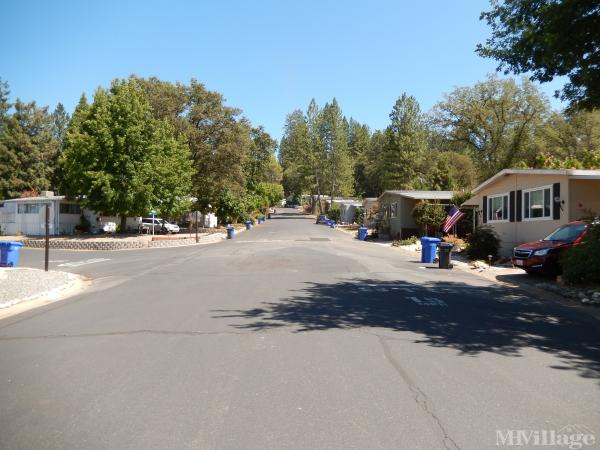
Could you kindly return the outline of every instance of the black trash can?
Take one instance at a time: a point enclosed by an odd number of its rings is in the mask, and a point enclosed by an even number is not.
[[[450,243],[443,242],[438,245],[439,259],[439,269],[451,269],[452,267],[450,262],[451,258],[451,252],[454,245]]]

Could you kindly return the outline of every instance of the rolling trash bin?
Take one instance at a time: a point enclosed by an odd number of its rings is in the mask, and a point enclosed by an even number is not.
[[[366,227],[359,227],[358,230],[358,239],[362,241],[365,241],[368,233],[368,228]]]
[[[8,241],[2,241],[0,244],[0,267],[17,267],[20,255],[20,251],[23,246],[22,242]]]
[[[234,239],[235,234],[235,230],[234,226],[231,226],[231,225],[227,227],[227,239]]]
[[[251,230],[252,228],[252,222],[250,221],[246,221],[245,224],[246,226],[246,230]]]
[[[422,249],[421,256],[421,263],[433,263],[435,259],[437,245],[441,240],[437,238],[429,237],[422,237],[421,240]]]
[[[454,244],[443,242],[439,244],[439,269],[452,269],[451,260],[451,252]]]

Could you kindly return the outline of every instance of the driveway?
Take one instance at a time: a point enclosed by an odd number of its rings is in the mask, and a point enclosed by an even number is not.
[[[116,252],[51,252],[52,266],[96,278],[94,285],[82,295],[0,321],[0,449],[180,449],[184,448],[217,449],[491,449],[512,430],[559,431],[570,425],[600,437],[600,346],[598,322],[574,309],[550,302],[464,272],[427,269],[414,258],[319,225],[289,209],[279,209],[275,218],[229,241],[208,246]],[[25,249],[22,260],[25,265],[43,265],[43,252]]]

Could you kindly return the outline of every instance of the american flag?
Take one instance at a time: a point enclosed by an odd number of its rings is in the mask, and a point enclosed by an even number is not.
[[[442,228],[443,232],[446,233],[451,229],[454,224],[458,222],[461,218],[465,216],[465,214],[461,212],[459,208],[453,205],[448,212],[448,214],[443,223]]]

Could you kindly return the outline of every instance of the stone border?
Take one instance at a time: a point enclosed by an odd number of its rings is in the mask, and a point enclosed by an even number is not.
[[[195,237],[191,238],[172,240],[142,241],[120,241],[116,240],[112,241],[101,241],[71,240],[50,239],[49,243],[51,249],[79,250],[102,250],[106,251],[132,249],[161,248],[176,247],[192,245],[196,245]],[[225,238],[225,233],[210,233],[200,237],[198,244],[206,244],[219,241]],[[22,241],[24,247],[31,248],[45,248],[45,239],[26,239]]]

